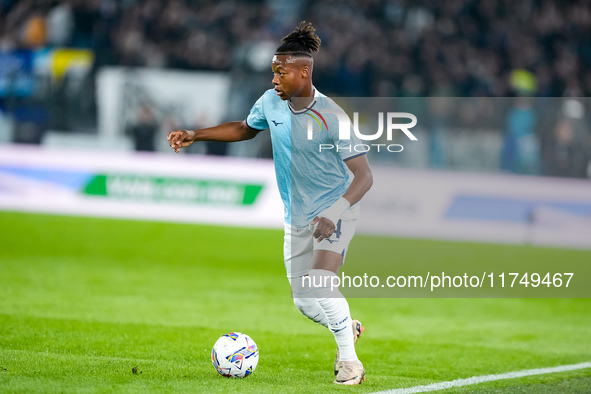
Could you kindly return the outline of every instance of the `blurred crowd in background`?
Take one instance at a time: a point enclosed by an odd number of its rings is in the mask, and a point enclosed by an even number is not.
[[[111,65],[170,69],[220,71],[251,76],[256,83],[247,87],[253,91],[245,95],[241,111],[248,110],[254,98],[270,85],[269,60],[281,37],[290,32],[300,20],[312,21],[322,41],[321,51],[315,56],[314,81],[319,90],[328,95],[356,97],[578,97],[591,96],[591,3],[585,0],[299,0],[36,0],[0,0],[0,50],[70,47],[88,49],[94,54],[93,71]],[[499,169],[515,172],[587,177],[587,164],[591,156],[591,137],[588,116],[579,118],[574,146],[579,164],[576,171],[550,171],[543,148],[545,136],[533,125],[543,123],[535,111],[524,115],[527,102],[519,102],[513,112],[507,113],[499,129],[505,133],[498,163]],[[510,158],[522,149],[537,157],[535,165],[523,167]],[[433,142],[430,163],[439,168],[450,164]],[[526,133],[538,148],[519,140]],[[143,118],[150,117],[151,109],[144,107]],[[555,132],[567,141],[569,132]],[[565,130],[569,127],[556,124],[556,129]],[[131,124],[132,134],[141,129]],[[144,149],[153,149],[153,144],[145,144]],[[84,89],[94,89],[90,81]],[[441,138],[431,133],[431,141]]]
[[[591,5],[586,0],[445,0],[336,0],[316,1],[294,0],[265,1],[203,0],[2,0],[0,8],[0,48],[37,47],[48,45],[90,48],[95,52],[97,65],[116,65],[161,67],[200,70],[231,70],[238,51],[249,44],[267,41],[278,44],[278,38],[291,31],[299,19],[312,20],[322,41],[322,49],[316,60],[316,73],[319,87],[328,93],[346,96],[438,95],[443,96],[508,96],[520,89],[533,96],[591,96]]]

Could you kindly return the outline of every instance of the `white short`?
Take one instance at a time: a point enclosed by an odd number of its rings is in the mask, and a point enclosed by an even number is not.
[[[333,251],[342,255],[343,259],[340,265],[344,264],[345,255],[350,242],[354,235],[360,212],[359,204],[356,204],[344,212],[336,226],[335,231],[331,237],[318,242],[313,237],[315,226],[310,225],[302,228],[297,228],[286,224],[284,227],[285,231],[284,242],[284,260],[287,276],[290,279],[302,276],[307,274],[311,268],[312,257],[314,250],[326,250]]]

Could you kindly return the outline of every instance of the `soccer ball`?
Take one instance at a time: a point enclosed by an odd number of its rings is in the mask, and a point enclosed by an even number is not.
[[[256,343],[247,335],[237,332],[232,332],[220,337],[214,345],[211,354],[213,366],[220,375],[227,377],[242,378],[251,375],[254,371],[258,363],[259,355],[258,349]]]

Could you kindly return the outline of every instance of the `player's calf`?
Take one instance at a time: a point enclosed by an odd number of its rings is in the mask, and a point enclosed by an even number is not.
[[[324,311],[319,304],[316,298],[294,298],[294,303],[299,311],[304,315],[316,323],[320,324],[328,328],[328,321],[324,312]]]

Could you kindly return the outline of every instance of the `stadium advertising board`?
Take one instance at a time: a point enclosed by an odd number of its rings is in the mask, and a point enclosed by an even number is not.
[[[381,167],[374,167],[374,185],[363,200],[359,232],[396,236],[441,239],[449,239],[518,244],[532,244],[582,248],[591,248],[591,185],[587,180],[581,180],[502,174],[487,174],[413,170]]]
[[[43,150],[36,148],[17,148],[13,147],[0,147],[0,205],[1,209],[98,216],[161,220],[182,222],[209,223],[255,227],[280,227],[282,222],[282,207],[277,194],[272,162],[266,160],[244,159],[221,159],[184,155],[177,156],[156,154],[123,154]]]
[[[51,150],[13,145],[0,147],[0,209],[63,213],[67,214],[133,218],[230,225],[282,228],[283,207],[278,194],[272,161],[265,160],[140,153],[110,153]],[[591,249],[591,184],[584,180],[493,174],[476,174],[441,171],[420,171],[373,165],[374,184],[361,205],[362,213],[358,227],[358,233],[419,238],[446,239],[518,244],[535,244]]]

